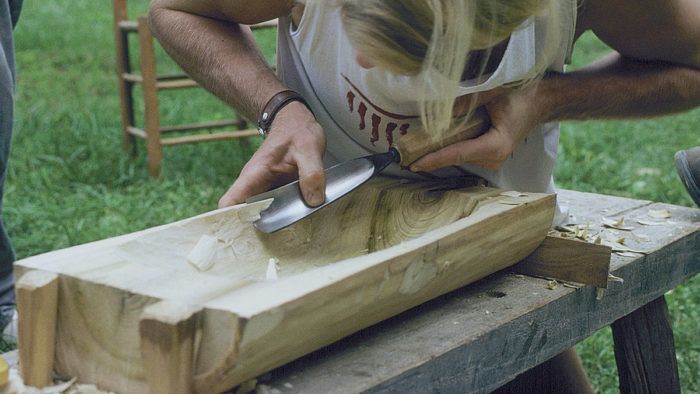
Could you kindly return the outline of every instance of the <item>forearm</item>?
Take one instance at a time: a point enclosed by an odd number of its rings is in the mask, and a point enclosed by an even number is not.
[[[700,106],[700,69],[660,62],[645,62],[622,58],[619,54],[615,53],[582,69],[566,74],[552,74],[539,83],[537,94],[545,121],[638,118],[658,116],[685,111]]]
[[[156,5],[152,6],[149,15],[149,20],[152,30],[168,53],[192,78],[249,119],[257,119],[261,110],[269,98],[285,88],[268,66],[257,48],[251,32],[248,27],[231,22],[166,8]]]

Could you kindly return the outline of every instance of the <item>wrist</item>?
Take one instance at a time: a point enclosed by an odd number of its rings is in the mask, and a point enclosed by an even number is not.
[[[258,130],[263,139],[267,136],[279,112],[283,111],[288,106],[294,103],[302,103],[311,114],[310,108],[303,97],[294,91],[290,90],[284,90],[277,93],[270,98],[263,108],[258,120]]]
[[[308,107],[300,102],[291,102],[279,111],[270,127],[268,135],[280,134],[284,134],[291,137],[300,133],[323,134],[323,130],[317,122],[315,117]]]

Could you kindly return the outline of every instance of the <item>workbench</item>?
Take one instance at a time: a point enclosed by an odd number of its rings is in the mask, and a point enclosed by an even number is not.
[[[623,227],[634,231],[623,232],[626,247],[639,253],[613,254],[610,269],[613,276],[624,280],[609,282],[602,298],[600,290],[590,286],[574,286],[525,275],[508,269],[414,308],[265,374],[257,378],[258,392],[348,393],[361,392],[490,392],[507,383],[519,374],[546,361],[608,325],[612,326],[621,392],[680,393],[673,338],[664,294],[700,271],[700,210],[631,199],[562,190],[558,195],[559,202],[570,208],[575,222],[593,233],[601,230],[604,219],[625,219]],[[671,217],[651,224],[647,216],[653,211],[666,211]],[[4,355],[16,367],[16,354]]]
[[[612,325],[621,392],[679,393],[680,389],[673,339],[664,294],[700,271],[700,210],[631,199],[570,191],[561,191],[558,196],[560,202],[569,207],[579,223],[589,223],[592,228],[604,217],[625,217],[627,223],[649,240],[643,242],[629,237],[625,243],[635,250],[646,252],[635,257],[612,254],[611,273],[625,282],[611,282],[600,300],[594,287],[548,286],[548,280],[501,271],[474,284],[448,294],[367,329],[258,378],[272,392],[332,393],[375,392],[470,392],[483,393],[490,392],[510,381],[519,374],[547,360],[588,337],[600,328]],[[635,218],[645,218],[650,210],[668,209],[673,215],[664,225],[646,226],[634,222]]]

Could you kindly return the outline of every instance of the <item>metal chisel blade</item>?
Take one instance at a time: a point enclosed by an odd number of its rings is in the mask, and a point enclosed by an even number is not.
[[[260,213],[260,219],[254,222],[255,227],[266,233],[272,233],[293,224],[339,199],[367,181],[374,175],[381,171],[397,159],[396,152],[390,152],[372,155],[340,163],[325,170],[326,178],[325,202],[317,207],[308,206],[302,197],[298,180],[279,188],[249,198],[246,202],[250,203],[272,198],[273,202],[268,208]]]

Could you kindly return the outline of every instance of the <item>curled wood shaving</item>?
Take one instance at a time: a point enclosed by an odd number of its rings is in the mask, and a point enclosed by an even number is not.
[[[558,282],[555,280],[549,280],[547,284],[547,288],[550,290],[555,290],[558,286]]]
[[[624,217],[620,217],[617,221],[607,218],[603,218],[602,221],[603,227],[617,229],[617,230],[626,231],[630,231],[634,229],[633,227],[625,226],[625,222]]]
[[[596,300],[600,301],[604,297],[605,291],[605,289],[603,288],[596,288]]]
[[[638,253],[630,252],[621,252],[617,251],[619,252],[615,252],[615,254],[623,257],[627,257],[634,258],[639,257],[639,255]]]
[[[662,226],[667,224],[666,222],[656,221],[652,221],[640,219],[636,219],[637,223],[647,226]]]
[[[650,209],[648,212],[648,215],[653,218],[658,219],[667,219],[671,217],[672,215],[671,211],[667,209],[663,209],[657,210]]]
[[[209,270],[214,264],[214,258],[218,249],[218,238],[208,235],[202,235],[195,246],[186,257],[188,262],[201,272]]]
[[[500,192],[500,196],[511,197],[516,198],[521,197],[525,197],[529,194],[516,191],[505,191],[501,193]]]
[[[269,259],[266,274],[266,280],[270,281],[273,280],[277,280],[278,278],[278,271],[279,269],[278,264],[279,260],[277,258],[273,257]]]
[[[608,277],[608,281],[611,282],[613,282],[624,283],[624,279],[620,277],[618,277],[614,275],[609,273]]]
[[[633,249],[619,243],[613,241],[607,240],[603,240],[602,244],[611,247],[613,252],[629,252],[641,254],[646,254],[646,252],[638,250]]]

